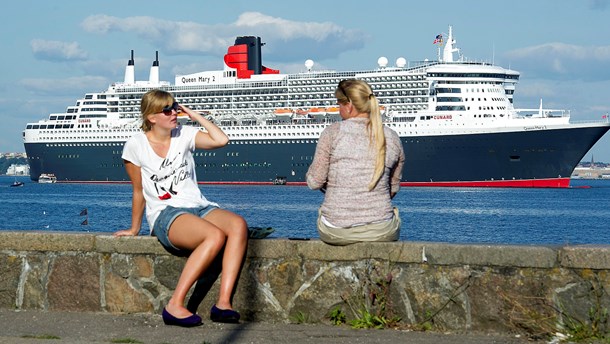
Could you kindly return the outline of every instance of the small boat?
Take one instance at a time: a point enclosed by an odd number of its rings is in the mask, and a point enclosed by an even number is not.
[[[20,181],[15,180],[10,186],[13,187],[20,187],[24,185],[24,183]]]
[[[57,180],[56,176],[53,174],[48,174],[44,173],[40,175],[38,179],[38,183],[55,183]]]
[[[287,181],[286,177],[282,176],[278,176],[274,179],[273,184],[276,185],[286,185]]]

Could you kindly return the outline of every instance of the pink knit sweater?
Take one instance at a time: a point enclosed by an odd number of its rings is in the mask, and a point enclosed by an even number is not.
[[[321,207],[322,215],[333,225],[339,227],[349,227],[354,225],[391,219],[393,212],[390,193],[398,193],[405,158],[400,138],[392,129],[384,127],[386,139],[386,151],[385,170],[378,184],[373,190],[369,191],[368,186],[373,174],[375,165],[375,151],[369,148],[369,136],[367,130],[368,118],[352,118],[334,124],[326,128],[320,136],[313,161],[306,175],[307,183],[310,188],[315,190],[326,187],[325,197]]]

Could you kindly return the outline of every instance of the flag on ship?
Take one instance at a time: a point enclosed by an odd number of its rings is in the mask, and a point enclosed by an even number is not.
[[[434,44],[438,44],[436,43],[442,44],[443,40],[442,34],[438,34],[435,38],[434,42],[432,43]]]

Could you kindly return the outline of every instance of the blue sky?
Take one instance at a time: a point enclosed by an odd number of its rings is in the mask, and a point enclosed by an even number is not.
[[[384,0],[368,1],[216,0],[158,1],[154,0],[56,1],[19,0],[3,4],[4,20],[0,35],[4,50],[0,57],[0,119],[0,152],[24,152],[21,133],[26,123],[46,118],[50,112],[61,112],[87,92],[101,91],[114,81],[122,81],[130,50],[135,50],[136,80],[146,80],[155,52],[159,50],[161,79],[174,82],[174,75],[222,69],[222,57],[237,35],[259,35],[266,44],[263,48],[263,65],[285,72],[303,71],[306,58],[314,60],[315,68],[341,70],[372,68],[380,56],[386,56],[391,63],[399,57],[412,61],[436,58],[436,46],[431,44],[438,33],[446,33],[451,24],[461,54],[472,60],[482,60],[521,71],[521,80],[515,92],[515,106],[521,108],[537,108],[541,98],[545,107],[571,110],[572,121],[597,120],[610,111],[610,35],[610,0],[546,0],[526,1],[464,0],[406,1]],[[610,162],[610,133],[606,135],[584,158]]]

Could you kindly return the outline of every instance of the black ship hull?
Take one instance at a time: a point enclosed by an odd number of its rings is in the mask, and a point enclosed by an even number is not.
[[[584,127],[574,127],[563,129],[522,131],[456,135],[401,137],[406,157],[402,186],[562,187],[568,187],[571,173],[590,148],[610,129],[609,125]],[[201,183],[216,183],[277,184],[277,180],[291,184],[304,184],[305,176],[315,152],[315,140],[234,140],[228,145],[215,151],[196,151],[197,176]],[[25,143],[32,181],[43,173],[55,173],[58,182],[129,182],[121,157],[123,142],[54,144],[34,143]]]

